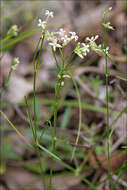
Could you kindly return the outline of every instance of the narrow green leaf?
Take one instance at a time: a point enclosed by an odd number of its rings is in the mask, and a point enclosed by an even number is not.
[[[71,114],[71,107],[67,107],[64,113],[61,124],[61,128],[64,129],[66,128],[69,122]]]

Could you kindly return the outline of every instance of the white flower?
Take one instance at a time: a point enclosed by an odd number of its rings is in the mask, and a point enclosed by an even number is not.
[[[59,31],[58,31],[54,33],[61,35],[59,36],[64,36],[66,31],[62,28],[60,28]]]
[[[81,46],[80,42],[78,42],[74,51],[80,58],[84,58],[83,53],[82,55],[81,47],[79,46]]]
[[[87,52],[88,54],[90,50],[89,49],[89,45],[84,43],[82,43],[82,47],[83,45],[82,49],[86,57],[87,54]]]
[[[93,35],[90,39],[88,36],[85,40],[89,42],[93,42],[92,43],[96,41],[99,37],[97,34],[95,37]]]
[[[85,43],[80,44],[80,42],[77,45],[74,51],[79,57],[83,59],[85,55],[86,56],[89,51],[89,45],[86,44]],[[81,46],[81,45],[83,45]],[[84,46],[82,47],[82,46]]]
[[[103,50],[105,54],[108,54],[109,48],[110,47],[107,47]]]
[[[46,10],[45,13],[46,16],[53,18],[53,12],[51,10],[51,12],[48,10]]]
[[[46,34],[47,40],[52,42],[55,38],[54,33],[55,32],[49,32],[47,29]]]
[[[92,45],[94,46],[90,46],[91,48],[91,50],[95,51],[97,54],[102,55],[102,53],[104,53],[102,49],[102,45],[101,44],[97,45],[96,43],[94,44]]]
[[[62,37],[61,40],[63,40],[63,46],[67,45],[70,41],[72,39],[70,38],[66,35]]]
[[[57,39],[54,39],[53,41],[48,44],[51,46],[53,46],[53,50],[56,51],[57,46],[59,48],[63,47],[61,45],[57,43]]]
[[[71,35],[71,39],[75,39],[76,42],[78,39],[78,37],[75,32],[69,32]]]
[[[38,26],[43,28],[44,29],[45,29],[47,22],[45,21],[40,20],[42,19],[37,20],[39,21]]]
[[[115,29],[112,27],[110,22],[106,22],[108,23],[103,23],[103,26],[108,29],[113,30]]]
[[[98,49],[100,49],[96,43],[95,41],[100,37],[97,35],[96,36],[92,36],[91,38],[88,37],[84,40],[88,41],[89,48],[94,51],[98,51]]]

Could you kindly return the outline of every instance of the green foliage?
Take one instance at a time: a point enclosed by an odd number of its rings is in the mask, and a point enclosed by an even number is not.
[[[105,148],[102,144],[101,146],[97,145],[95,146],[95,150],[99,155],[100,153],[100,155],[105,153]]]
[[[2,157],[6,159],[20,160],[22,158],[17,154],[19,153],[14,152],[13,147],[13,145],[11,141],[9,140],[5,142],[4,142],[3,146],[2,144],[0,149],[1,157]]]
[[[41,174],[40,165],[38,164],[27,163],[29,164],[25,164],[25,168],[26,168],[33,172]],[[42,166],[44,172],[48,169],[47,160],[45,158],[41,158]]]
[[[63,117],[61,121],[61,128],[63,129],[67,128],[68,125],[70,120],[71,114],[71,107],[67,107],[65,110],[64,115],[63,113]]]
[[[90,82],[91,80],[91,87],[95,89],[96,90],[96,94],[99,95],[100,93],[100,86],[102,85],[102,81],[99,76],[95,76],[97,77],[91,77]]]
[[[20,42],[33,35],[39,31],[38,29],[32,29],[25,31],[19,34],[17,37],[10,39],[5,43],[0,42],[1,50],[1,51],[5,51],[9,50],[16,44]]]

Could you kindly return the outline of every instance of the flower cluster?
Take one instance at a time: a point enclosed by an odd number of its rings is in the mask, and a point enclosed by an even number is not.
[[[38,23],[39,21],[38,26],[41,27],[44,31],[45,29],[46,28],[49,17],[53,18],[53,12],[51,10],[51,12],[48,10],[45,11],[46,20],[43,21],[40,19],[39,18]]]
[[[114,28],[112,27],[110,22],[106,22],[106,18],[105,18],[108,13],[112,10],[112,7],[110,7],[104,11],[103,14],[102,22],[103,26],[107,29],[114,30]]]
[[[95,41],[100,37],[97,35],[95,37],[93,36],[90,38],[88,37],[85,39],[88,43],[90,50],[95,51],[97,53],[101,53],[101,54],[105,53],[108,54],[109,47],[104,48],[101,44],[97,45]]]
[[[63,48],[69,43],[73,40],[76,42],[78,39],[78,37],[76,33],[71,31],[67,33],[63,28],[61,28],[57,31],[53,32],[49,32],[48,30],[45,30],[47,25],[47,20],[48,22],[49,17],[53,18],[53,12],[48,10],[46,10],[45,13],[46,18],[43,22],[40,18],[39,21],[38,26],[42,28],[42,30],[45,34],[45,36],[49,44],[55,52],[57,48]],[[101,44],[99,45],[96,44],[96,40],[100,37],[97,35],[96,36],[88,37],[85,38],[85,43],[80,43],[79,41],[76,45],[76,47],[73,52],[79,56],[80,58],[84,58],[90,51],[94,51],[98,53],[104,54],[104,53],[108,54],[109,47],[104,48]],[[103,22],[104,27],[108,28],[113,29],[109,22]],[[107,12],[106,10],[103,16],[104,18],[106,14],[107,14]],[[112,9],[110,8],[109,7],[108,12]]]
[[[85,40],[88,44],[89,45],[89,49],[96,52],[101,51],[101,45],[97,45],[95,41],[100,37],[97,35],[95,36],[90,37],[92,38],[86,37]]]
[[[91,38],[87,37],[86,38],[85,40],[88,42],[89,42],[89,44],[91,47],[96,45],[95,41],[100,37],[97,35],[94,37],[93,35]]]
[[[56,38],[55,38],[48,44],[51,46],[52,46],[54,51],[56,51],[57,46],[59,48],[63,47],[58,43],[58,39]]]
[[[111,30],[114,30],[114,28],[112,27],[110,22],[105,22],[107,23],[103,23],[104,27]]]
[[[89,51],[94,51],[98,53],[102,53],[100,54],[104,53],[108,54],[109,47],[106,47],[104,50],[101,44],[99,45],[97,45],[95,41],[100,37],[97,35],[96,36],[88,37],[85,38],[85,42],[88,42],[86,43],[82,43],[78,42],[74,51],[80,58],[85,58],[83,57],[87,55],[87,53],[91,52]]]
[[[84,55],[85,57],[90,50],[89,49],[89,45],[87,44],[78,42],[74,51],[80,58],[84,58]]]
[[[45,35],[48,41],[49,41],[49,45],[52,46],[53,50],[56,51],[56,48],[61,48],[67,45],[70,41],[74,39],[76,42],[78,39],[78,37],[75,32],[69,32],[69,35],[67,35],[65,30],[62,28],[60,28],[59,31],[53,32],[45,31]],[[53,14],[52,10],[51,12],[48,10],[46,10],[45,13],[46,18],[43,22],[40,18],[38,21],[38,23],[39,21],[38,26],[42,28],[43,32],[46,28],[49,17],[53,18]]]
[[[59,31],[53,32],[46,31],[46,37],[49,42],[49,45],[52,46],[53,50],[56,51],[57,46],[58,48],[62,48],[66,46],[68,43],[74,39],[76,42],[78,39],[78,37],[75,32],[69,32],[69,35],[67,35],[65,30],[62,28],[60,28]]]

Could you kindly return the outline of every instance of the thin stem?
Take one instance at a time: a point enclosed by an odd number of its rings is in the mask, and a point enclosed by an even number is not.
[[[53,48],[52,51],[54,58],[56,62],[56,65],[58,69],[57,80],[55,88],[55,98],[54,113],[54,120],[53,135],[53,140],[52,149],[52,153],[55,154],[56,144],[57,137],[56,136],[56,131],[57,117],[57,113],[59,105],[60,96],[60,92],[61,84],[63,79],[64,67],[64,59],[65,61],[64,54],[64,48],[62,51],[60,50],[61,55],[62,59],[62,66],[63,67],[59,66],[54,50],[53,52]],[[52,184],[53,167],[53,162],[52,160],[52,165],[50,171],[50,179],[49,188],[51,188]]]
[[[58,70],[60,71],[61,67],[58,62],[54,51],[52,47],[52,53],[55,60],[55,63]]]
[[[108,170],[110,182],[110,184],[112,184],[111,173],[110,155],[110,131],[109,116],[109,97],[108,82],[108,56],[105,50],[104,54],[105,52],[105,65],[106,63],[105,68],[105,73],[106,89],[106,101],[107,117],[107,145],[108,161]],[[104,28],[104,47],[106,50],[106,43],[107,31],[105,27]]]
[[[37,45],[34,56],[33,60],[34,68],[34,73],[33,88],[33,98],[34,96],[33,100],[34,112],[34,122],[35,132],[36,134],[37,125],[37,121],[36,106],[36,80],[38,67],[40,55],[41,52],[43,47],[44,35],[43,38],[40,38]],[[40,42],[41,40],[41,45],[38,57],[37,58],[37,64],[35,60],[36,58],[37,52]]]
[[[78,132],[75,144],[76,145],[78,144],[80,134],[82,121],[82,110],[81,101],[80,94],[78,88],[78,87],[75,80],[74,79],[71,75],[70,73],[69,73],[72,79],[73,83],[75,87],[78,100],[79,108],[79,119]],[[75,146],[72,153],[72,157],[71,159],[72,161],[75,154],[76,148],[76,146]]]
[[[44,34],[42,38],[41,36],[36,47],[34,56],[33,60],[34,68],[34,73],[33,88],[33,98],[34,114],[34,126],[32,126],[33,135],[35,143],[35,147],[37,154],[40,164],[40,171],[42,179],[44,186],[45,188],[45,180],[43,174],[43,165],[41,160],[41,156],[38,145],[39,143],[38,144],[37,129],[37,120],[36,105],[36,82],[38,67],[40,56],[43,46],[44,38],[45,37]],[[36,63],[36,58],[39,45],[40,45],[40,47],[39,54],[37,58],[37,62]],[[29,113],[29,118],[31,118],[30,114]],[[41,41],[41,46],[40,44]],[[30,120],[31,122],[31,119]]]
[[[0,44],[7,42],[13,35],[7,35],[5,38],[0,41]]]
[[[75,61],[72,61],[75,55],[74,52],[71,57],[68,62],[68,63],[65,68],[67,72],[70,68],[79,58],[78,56],[73,60]]]
[[[39,143],[37,137],[36,129],[33,124],[31,116],[29,107],[28,102],[26,97],[25,96],[25,101],[27,108],[27,112],[30,123],[30,126],[32,131],[34,142],[35,148],[39,162],[40,166],[40,171],[41,177],[44,185],[44,189],[46,187],[45,180],[45,176],[43,174],[43,164],[41,158],[41,156],[39,148]]]
[[[7,87],[10,81],[11,76],[13,69],[11,67],[10,69],[7,80],[6,81],[2,89],[1,88],[0,97],[1,97],[3,92]]]
[[[64,68],[65,59],[64,56],[64,49],[63,47],[61,51],[61,48],[59,48],[62,60],[62,68]]]
[[[56,128],[57,114],[58,106],[59,108],[60,93],[61,84],[63,79],[64,65],[64,52],[63,51],[65,50],[62,50],[61,52],[62,56],[61,54],[62,60],[62,66],[61,70],[57,76],[57,81],[55,89],[55,99],[54,114],[54,133],[53,133],[54,135],[53,140],[54,138],[53,149],[53,153],[55,151],[56,137]]]

